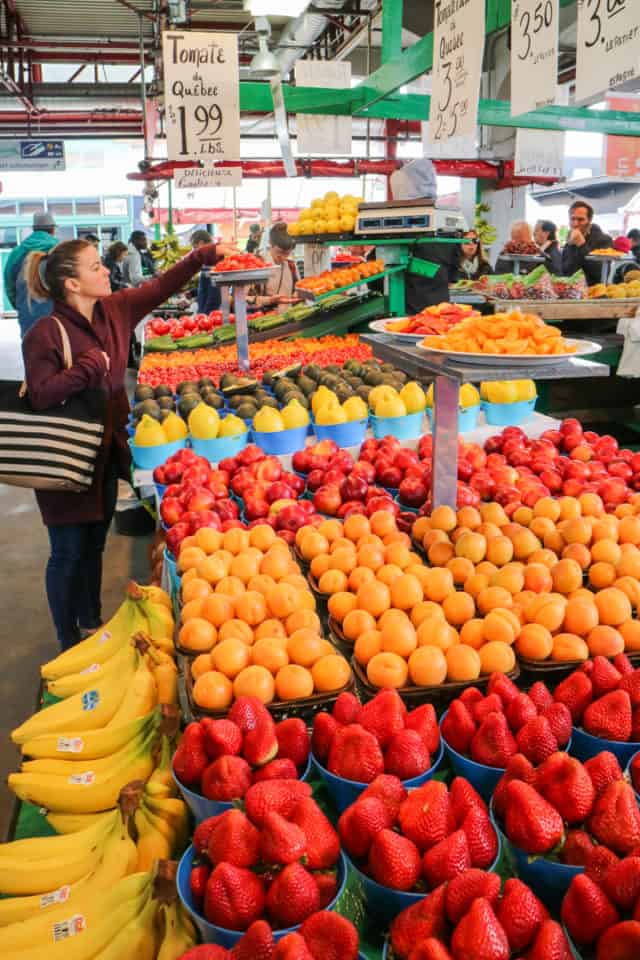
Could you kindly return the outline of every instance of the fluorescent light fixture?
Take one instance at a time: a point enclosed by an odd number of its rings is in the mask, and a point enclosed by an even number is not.
[[[259,35],[258,40],[259,46],[259,50],[252,59],[249,70],[251,79],[268,79],[280,75],[280,64],[276,57],[268,48],[267,36]]]
[[[245,0],[245,10],[256,16],[269,16],[288,17],[293,18],[298,16],[304,12],[309,4],[309,0]]]

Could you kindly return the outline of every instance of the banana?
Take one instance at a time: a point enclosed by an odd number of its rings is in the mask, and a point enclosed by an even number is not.
[[[101,818],[106,816],[110,811],[91,814],[70,814],[47,812],[46,818],[51,827],[55,830],[57,834],[66,834],[75,833],[85,829],[92,824],[98,822]]]
[[[48,681],[47,688],[49,693],[63,699],[91,688],[97,682],[108,678],[112,679],[116,676],[121,676],[123,671],[127,672],[135,663],[136,652],[132,644],[125,644],[116,653],[105,662],[93,664],[78,673],[66,675],[56,680]]]
[[[135,960],[156,960],[158,949],[158,944],[155,927],[159,906],[158,901],[150,898],[142,911],[121,930],[117,934],[109,945],[96,954],[92,954],[93,960]]]
[[[170,655],[175,653],[174,641],[175,623],[172,611],[167,609],[165,605],[144,600],[139,605],[147,618],[149,635],[153,644]]]
[[[159,799],[165,797],[178,797],[178,792],[177,784],[173,776],[171,763],[172,759],[172,748],[170,738],[164,735],[161,739],[161,747],[157,765],[145,785],[145,795]]]
[[[115,728],[134,719],[145,715],[158,704],[157,689],[154,677],[145,659],[141,657],[137,670],[127,682],[126,691],[117,709],[107,724],[107,728]]]
[[[164,606],[171,613],[173,613],[173,605],[170,595],[166,591],[159,587],[154,585],[139,586],[146,603],[158,604]]]
[[[157,687],[159,703],[177,705],[178,699],[178,675],[176,663],[170,655],[156,648],[152,644],[146,653]]]
[[[71,776],[81,773],[87,769],[87,761],[83,759],[45,759],[26,760],[21,766],[21,773],[44,773]],[[103,772],[107,772],[124,760],[130,755],[131,751],[143,745],[149,737],[157,739],[157,732],[153,730],[144,731],[129,743],[111,756],[95,759],[90,762],[92,773],[97,774]]]
[[[197,935],[193,923],[179,901],[175,901],[170,904],[161,904],[159,910],[160,916],[164,923],[164,935],[157,956],[157,960],[177,960],[197,942]]]
[[[85,829],[74,834],[59,836],[36,837],[17,840],[0,845],[0,867],[8,861],[23,860],[26,866],[30,860],[40,861],[50,858],[61,858],[62,860],[75,854],[82,853],[95,842],[103,840],[114,828],[117,816],[115,809],[102,814],[91,824],[86,824]]]
[[[157,860],[166,860],[171,858],[173,846],[173,836],[167,837],[165,830],[158,829],[156,825],[152,823],[150,818],[142,807],[138,807],[134,814],[134,822],[138,833],[137,846],[138,855],[137,870],[146,871],[153,869]]]
[[[182,837],[188,835],[189,819],[189,814],[187,806],[183,800],[171,798],[156,800],[145,797],[143,793],[142,804],[146,812],[163,819],[168,823],[176,835],[176,842],[180,841]]]
[[[21,747],[23,755],[35,759],[64,759],[91,760],[112,755],[136,738],[151,725],[156,726],[160,723],[160,710],[154,709],[146,714],[117,726],[87,731],[73,730],[58,734],[45,734],[26,741]]]

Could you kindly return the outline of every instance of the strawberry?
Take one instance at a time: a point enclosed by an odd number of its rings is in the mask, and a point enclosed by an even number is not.
[[[180,960],[230,960],[230,954],[227,949],[215,944],[204,944],[192,948],[181,955]]]
[[[408,891],[414,888],[421,874],[421,862],[419,850],[411,840],[387,828],[380,831],[374,839],[369,852],[368,864],[372,876],[379,884],[399,890]]]
[[[336,721],[332,715],[326,712],[319,712],[314,719],[312,738],[312,749],[315,756],[322,764],[326,764],[333,737],[341,725]]]
[[[203,742],[205,751],[210,760],[214,760],[223,755],[239,755],[242,749],[242,733],[232,721],[225,719],[214,719],[206,717],[200,721],[203,732]]]
[[[252,775],[250,767],[246,760],[238,756],[222,756],[210,763],[203,773],[201,787],[203,795],[209,800],[228,801],[244,797],[252,782]]]
[[[426,940],[421,942],[413,949],[409,955],[409,960],[453,960],[452,956],[445,945],[440,941],[432,937]]]
[[[505,712],[508,723],[513,733],[517,733],[528,721],[538,716],[538,709],[534,703],[526,693],[519,692],[511,701]]]
[[[289,818],[295,807],[299,801],[311,795],[312,789],[308,783],[297,780],[272,780],[255,783],[251,786],[244,797],[245,810],[248,817],[256,826],[261,827],[267,812],[274,811],[280,813],[285,819]]]
[[[335,775],[346,779],[363,783],[370,783],[375,777],[384,772],[384,758],[378,741],[374,734],[366,730],[360,724],[353,724],[347,727],[339,728],[332,741],[327,765],[329,770]]]
[[[487,813],[486,804],[469,781],[462,777],[455,777],[451,783],[449,789],[449,795],[456,826],[460,827],[470,810],[474,808],[478,808]]]
[[[616,906],[622,910],[631,911],[640,896],[640,858],[629,856],[608,868],[602,880],[601,887]]]
[[[564,828],[563,821],[557,810],[542,797],[533,787],[519,780],[511,780],[507,787],[506,796],[505,831],[510,840],[523,851],[530,854],[542,854],[550,852],[562,840]]]
[[[507,937],[495,914],[489,901],[483,898],[478,898],[472,904],[468,912],[461,920],[454,931],[451,941],[452,954],[455,960],[508,960],[510,953]]]
[[[293,761],[287,758],[276,758],[254,772],[253,781],[255,783],[266,780],[281,779],[297,779],[298,775],[298,771]]]
[[[588,773],[580,761],[562,752],[556,752],[544,761],[536,771],[535,787],[542,796],[552,804],[568,824],[577,824],[585,820],[591,812],[595,797],[595,791]]]
[[[542,715],[548,722],[560,748],[563,748],[568,743],[572,733],[572,722],[571,715],[568,708],[564,703],[553,703],[547,708],[542,711]]]
[[[505,932],[511,949],[514,953],[518,953],[526,949],[532,942],[536,936],[541,925],[548,916],[547,910],[541,902],[525,884],[517,879],[511,878],[506,881],[501,900],[497,909],[496,914]]]
[[[466,835],[463,830],[457,830],[428,850],[423,856],[422,865],[423,875],[428,887],[432,889],[460,874],[471,867],[472,863]]]
[[[193,722],[186,727],[173,758],[173,769],[180,782],[188,786],[199,786],[202,776],[210,761],[204,746],[204,731],[199,723]]]
[[[387,773],[396,776],[401,780],[408,780],[418,776],[428,770],[431,764],[431,758],[423,739],[417,731],[409,729],[402,729],[394,734],[387,747],[384,757],[384,768]]]
[[[607,694],[592,703],[585,709],[582,722],[585,730],[594,736],[617,741],[628,741],[631,735],[632,721],[632,712],[629,694],[624,690],[618,690]]]
[[[477,687],[467,687],[461,694],[457,701],[461,701],[470,711],[473,704],[485,698],[482,693]]]
[[[413,730],[419,733],[427,748],[430,754],[435,754],[439,750],[440,744],[440,737],[437,718],[435,710],[432,704],[425,704],[409,712],[406,717],[406,728]]]
[[[266,908],[269,916],[276,928],[282,929],[291,927],[301,923],[309,916],[319,910],[320,898],[319,889],[313,876],[300,863],[292,863],[285,867],[276,877],[269,888],[266,899]]]
[[[582,830],[570,830],[567,834],[565,842],[559,855],[561,862],[568,865],[579,866],[585,866],[595,848],[592,840],[589,834]]]
[[[636,792],[640,792],[640,752],[633,757],[630,767],[631,780],[636,791]]]
[[[548,720],[543,716],[538,716],[534,719],[530,720],[519,730],[516,738],[518,752],[523,753],[536,767],[558,750],[558,741],[554,735]]]
[[[541,925],[531,947],[524,956],[525,960],[572,960],[572,954],[562,928],[560,924],[550,919],[546,919]]]
[[[374,838],[381,830],[391,827],[394,823],[388,810],[383,801],[375,797],[360,797],[356,803],[346,809],[341,815],[338,822],[338,830],[342,844],[349,855],[357,859],[367,857]]]
[[[340,841],[335,829],[312,797],[308,797],[300,801],[295,807],[289,817],[290,821],[300,829],[305,838],[306,844],[306,865],[309,870],[324,870],[334,866],[340,855]]]
[[[219,863],[226,862],[238,867],[248,868],[256,865],[259,859],[260,839],[259,832],[242,811],[232,808],[216,818],[216,823],[209,837],[207,852],[210,862],[215,865]]]
[[[322,910],[328,907],[335,898],[338,891],[337,876],[334,870],[325,872],[314,872],[313,875],[319,890],[320,898],[320,909]]]
[[[209,922],[231,930],[246,930],[252,923],[260,918],[264,910],[265,902],[263,886],[258,877],[252,871],[227,863],[219,863],[212,872],[208,880],[205,897],[204,912],[206,918]]]
[[[446,910],[449,921],[455,926],[467,912],[473,901],[479,897],[486,898],[495,911],[500,894],[500,879],[497,874],[489,873],[479,869],[471,868],[451,879],[446,888]]]
[[[471,866],[487,870],[494,862],[498,853],[498,843],[495,830],[485,809],[478,807],[473,807],[468,812],[462,824],[462,829],[467,838],[470,855]]]
[[[617,780],[623,780],[623,773],[617,758],[611,751],[603,751],[585,761],[584,766],[592,781],[596,795],[599,795],[608,784]]]
[[[619,858],[605,846],[599,845],[594,847],[590,854],[585,865],[585,874],[596,883],[600,886],[603,878],[610,866],[618,862]]]
[[[300,931],[312,955],[315,960],[357,960],[359,943],[358,932],[352,923],[344,917],[332,912],[323,911],[317,913],[305,920]]]
[[[424,852],[454,831],[456,825],[446,784],[432,779],[419,788],[411,792],[400,808],[398,820],[403,834],[415,844],[420,852]]]
[[[562,920],[573,940],[579,945],[594,943],[603,932],[619,920],[618,912],[602,889],[584,874],[578,874],[573,878],[562,903],[561,912]]]
[[[508,762],[504,773],[496,786],[492,799],[494,814],[503,821],[506,808],[505,804],[506,800],[506,789],[509,782],[515,779],[520,780],[526,783],[533,783],[535,779],[535,769],[529,760],[522,754],[515,754]]]
[[[634,669],[632,662],[627,655],[623,653],[619,653],[614,657],[613,662],[614,665],[623,676],[629,674],[633,673]]]
[[[504,709],[502,699],[495,693],[489,695],[471,705],[471,713],[476,724],[481,724],[484,719],[491,713],[496,712],[501,713]]]
[[[636,742],[640,740],[640,705],[633,707],[632,714],[632,724],[630,736],[630,741]]]
[[[593,689],[591,681],[583,671],[575,671],[557,685],[554,695],[554,700],[565,704],[569,709],[574,724],[579,724],[586,708],[591,702],[593,698]]]
[[[292,760],[298,769],[303,769],[307,762],[311,746],[309,735],[304,721],[298,718],[287,718],[276,725],[275,730],[278,746],[278,758],[286,758]]]
[[[502,673],[495,672],[491,674],[487,687],[487,694],[490,695],[495,693],[500,697],[504,710],[519,693],[518,688],[509,677]]]
[[[582,663],[578,670],[583,673],[590,678],[591,674],[593,670],[593,660],[589,658]]]
[[[298,932],[288,934],[277,942],[273,956],[273,960],[313,960],[313,956],[310,952],[304,939]]]
[[[202,854],[206,853],[210,835],[218,819],[217,815],[204,820],[196,826],[193,837],[193,844],[194,848],[198,854]]]
[[[616,853],[622,855],[628,854],[640,841],[640,814],[633,789],[626,781],[615,781],[607,786],[596,799],[588,825],[589,830],[598,841],[607,846]]]
[[[529,690],[529,697],[535,705],[539,713],[543,713],[554,701],[553,696],[546,685],[541,681],[536,681]]]
[[[446,887],[442,885],[422,899],[417,901],[397,915],[391,924],[390,933],[394,956],[402,960],[408,957],[415,945],[430,937],[441,939],[445,939],[447,928],[445,912],[445,901]]]
[[[600,656],[596,656],[593,660],[593,668],[590,674],[590,679],[592,683],[594,700],[605,694],[617,689],[622,676],[613,664],[606,657]]]
[[[621,678],[618,689],[625,691],[629,694],[630,700],[633,707],[640,705],[640,669],[636,669],[631,673],[626,675]]]
[[[241,696],[235,700],[228,714],[227,719],[235,724],[240,730],[244,734],[255,728],[259,719],[271,718],[271,716],[263,703],[257,697],[247,696]]]
[[[258,920],[251,925],[246,932],[230,951],[230,960],[271,960],[275,950],[275,945],[271,928],[265,920]]]
[[[460,698],[451,703],[448,710],[441,723],[441,731],[442,735],[451,748],[460,753],[467,753],[477,729],[477,726],[469,710]]]
[[[384,750],[389,744],[394,734],[405,728],[405,720],[407,713],[406,707],[395,689],[383,689],[372,700],[362,706],[357,717],[357,724],[375,736],[380,746]]]
[[[271,812],[265,816],[260,834],[260,850],[261,860],[266,864],[286,865],[300,860],[306,854],[306,839],[304,833],[294,824],[284,819],[279,813]]]
[[[470,747],[470,754],[474,761],[490,766],[504,768],[509,758],[518,752],[517,744],[508,726],[505,714],[495,712],[486,717],[473,737]]]
[[[339,724],[346,725],[353,723],[359,722],[357,718],[362,706],[359,700],[353,693],[347,692],[343,692],[338,696],[334,705],[332,713],[334,718]]]
[[[640,954],[640,922],[636,920],[631,920],[616,924],[603,933],[598,943],[597,948],[596,960],[636,960]]]
[[[397,777],[385,774],[381,774],[364,790],[359,799],[362,800],[369,797],[375,797],[381,800],[389,810],[394,822],[397,818],[401,804],[406,798],[408,794],[406,789],[402,783]]]
[[[207,882],[211,872],[211,867],[207,865],[201,865],[192,868],[190,875],[190,890],[196,907],[201,911],[204,901]]]
[[[271,716],[259,717],[254,728],[248,731],[244,735],[242,751],[244,757],[251,766],[263,766],[275,758],[278,753],[278,742],[275,729],[275,724]]]

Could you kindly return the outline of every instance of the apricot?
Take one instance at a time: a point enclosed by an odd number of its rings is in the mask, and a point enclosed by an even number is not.
[[[348,577],[348,589],[351,591],[356,592],[363,583],[376,578],[376,573],[370,567],[364,566],[358,566],[352,570]]]
[[[618,525],[616,518],[609,515],[605,515],[595,520],[592,526],[592,543],[602,539],[610,539],[618,542],[619,538]]]
[[[617,577],[616,570],[612,564],[604,562],[597,562],[590,567],[588,577],[589,583],[596,589],[602,589],[613,585]]]
[[[480,503],[479,510],[482,517],[483,521],[493,523],[500,527],[504,525],[509,521],[506,513],[501,505],[495,502]]]
[[[390,587],[394,580],[403,575],[402,569],[394,564],[385,564],[377,570],[375,574],[376,578],[381,582]]]
[[[312,695],[314,691],[313,676],[308,669],[298,664],[290,663],[280,668],[275,677],[275,693],[278,700],[289,700],[306,698]]]
[[[543,540],[544,548],[553,551],[557,556],[561,556],[562,552],[566,545],[566,542],[558,529],[556,529],[544,535]]]
[[[416,632],[417,646],[432,645],[436,646],[445,651],[459,642],[459,636],[457,630],[443,619],[437,617],[433,617],[422,622]]]
[[[408,676],[408,664],[402,657],[390,652],[380,652],[372,657],[367,664],[367,677],[370,683],[379,688],[400,688],[406,684]]]
[[[273,700],[275,693],[275,685],[274,678],[271,673],[266,667],[257,665],[250,665],[240,672],[235,679],[233,685],[233,692],[236,699],[242,696],[255,696],[265,704]],[[289,670],[289,664],[278,671],[278,675],[284,670]],[[295,670],[303,670],[304,668],[298,666]]]
[[[485,560],[476,566],[476,574],[485,575],[490,580],[492,576],[496,573],[499,568],[493,563],[488,561],[489,560]]]
[[[414,606],[410,613],[410,620],[417,629],[425,620],[435,616],[445,620],[443,609],[441,605],[429,600],[423,600]]]
[[[421,686],[439,685],[445,681],[447,674],[447,661],[445,655],[441,649],[435,646],[426,645],[420,647],[412,652],[408,661],[408,670],[410,679],[413,684]]]
[[[528,566],[534,564],[542,564],[549,569],[557,563],[559,559],[558,555],[553,550],[546,548],[544,548],[533,552],[529,557],[527,563]]]
[[[492,641],[483,645],[478,652],[480,658],[482,674],[490,674],[495,672],[508,673],[512,671],[515,667],[516,661],[514,650],[509,644],[498,641]]]
[[[589,656],[589,649],[586,642],[581,638],[576,635],[569,633],[559,633],[553,639],[553,647],[551,659],[558,662],[563,662],[577,660],[586,660]]]
[[[565,610],[564,625],[564,630],[585,637],[592,629],[598,625],[599,619],[598,609],[593,599],[593,595],[590,595],[590,599],[584,599],[581,597],[573,597],[568,600]]]
[[[496,586],[490,586],[479,592],[476,602],[479,612],[484,615],[488,614],[491,610],[497,607],[510,607],[512,603],[512,597],[510,593],[502,587]]]
[[[313,577],[314,577],[317,582],[325,571],[326,572],[329,568],[330,560],[331,559],[329,555],[319,555],[311,561],[309,569]]]
[[[583,544],[575,543],[567,545],[562,552],[562,559],[571,559],[576,561],[583,571],[587,570],[591,563],[591,554],[589,548]]]
[[[475,599],[482,590],[489,586],[489,577],[483,574],[478,573],[474,573],[464,582],[463,587],[465,591],[471,595]]]
[[[484,559],[487,548],[487,542],[484,536],[479,533],[469,532],[460,537],[455,544],[455,550],[456,556],[464,557],[473,563],[478,564]]]
[[[553,588],[553,580],[548,567],[541,563],[531,563],[526,566],[524,573],[524,589],[536,593],[543,593],[550,592]]]
[[[464,643],[478,650],[485,642],[483,631],[484,623],[484,619],[478,618],[472,618],[465,623],[460,630],[459,639],[460,643]]]
[[[635,516],[625,516],[621,518],[618,525],[619,539],[621,543],[630,543],[636,545],[640,545],[640,517]]]
[[[367,517],[361,514],[353,514],[343,520],[343,535],[354,542],[357,542],[362,537],[370,533],[371,529],[369,521]]]
[[[210,653],[202,653],[195,657],[191,663],[191,674],[194,681],[203,674],[213,669]]]
[[[500,568],[512,560],[514,553],[514,546],[511,540],[506,536],[500,534],[488,540],[486,552],[486,559]]]
[[[525,581],[524,574],[520,568],[514,564],[509,564],[496,572],[491,579],[491,586],[496,586],[504,588],[512,595],[518,593],[523,589]]]
[[[580,503],[576,498],[568,496],[564,496],[558,499],[558,503],[560,508],[560,519],[563,520],[576,518],[581,516],[582,511]]]
[[[559,630],[564,620],[566,601],[562,598],[555,599],[552,594],[543,594],[534,600],[527,611],[527,619],[531,622],[537,623],[543,625],[551,632]]]
[[[204,709],[219,711],[227,709],[231,704],[233,697],[233,686],[230,679],[218,671],[212,670],[201,674],[194,683],[193,690],[193,696],[196,703]]]
[[[341,624],[349,613],[357,607],[356,595],[352,592],[348,591],[341,591],[332,595],[328,601],[328,611],[331,616]]]
[[[640,552],[635,547],[631,550],[622,550],[621,556],[616,568],[617,575],[620,577],[631,577],[640,581]]]
[[[578,498],[583,516],[600,517],[604,514],[604,505],[602,500],[598,494],[594,493],[583,493]]]
[[[362,609],[354,609],[346,614],[342,622],[342,630],[345,636],[348,640],[355,641],[360,634],[370,630],[376,629],[376,621],[372,614]]]
[[[553,532],[556,528],[554,522],[550,519],[542,516],[538,516],[533,518],[529,528],[539,539],[543,539],[548,534]]]
[[[551,633],[546,627],[541,624],[533,623],[523,625],[516,640],[515,645],[518,655],[529,660],[547,660],[551,654],[553,647],[553,638]]]
[[[577,543],[585,545],[589,544],[591,540],[591,525],[587,522],[585,518],[576,516],[565,520],[558,525],[558,529],[565,540],[567,544]]]
[[[214,669],[219,671],[232,680],[246,667],[251,663],[252,655],[252,648],[248,646],[239,638],[230,637],[217,644],[212,650],[210,655]]]
[[[354,645],[354,655],[357,661],[365,667],[373,657],[381,651],[381,631],[374,629],[366,631],[358,636]]]
[[[615,587],[623,591],[628,597],[632,605],[637,608],[640,607],[640,583],[635,577],[625,576],[617,578],[614,584]]]
[[[381,629],[381,647],[384,652],[392,652],[407,659],[413,651],[417,648],[418,644],[415,628],[407,616],[404,621],[398,620],[386,623]]]
[[[457,528],[449,534],[449,538],[451,543],[456,544],[460,538],[467,534],[474,532],[470,528],[462,526]]]
[[[428,575],[424,589],[425,598],[434,602],[441,603],[448,595],[454,591],[454,586],[453,577],[450,570],[443,568],[435,568],[428,571]]]
[[[525,506],[520,506],[513,512],[513,520],[517,523],[529,528],[529,526],[534,516],[532,508]]]
[[[395,578],[390,586],[391,600],[393,607],[403,610],[409,610],[424,599],[422,586],[419,580],[414,576],[410,574],[403,574],[399,577]]]
[[[329,569],[322,574],[318,582],[318,589],[321,594],[331,595],[338,592],[344,592],[348,590],[349,584],[348,578],[346,573],[340,570],[333,569]]]
[[[454,530],[457,525],[457,519],[455,511],[450,506],[442,505],[433,510],[430,516],[432,529],[439,529],[448,532]]]
[[[534,518],[540,517],[548,519],[555,523],[560,517],[561,508],[557,500],[549,496],[546,496],[539,499],[533,507]]]
[[[508,644],[513,644],[520,631],[521,626],[518,617],[509,610],[503,610],[499,608],[495,608],[486,615],[483,626],[483,636],[486,642],[499,641]]]
[[[472,506],[467,506],[460,508],[457,512],[457,527],[466,527],[471,530],[475,530],[482,522],[482,518],[479,510]]]
[[[445,566],[451,571],[455,584],[459,586],[464,584],[467,579],[475,573],[475,567],[473,563],[464,557],[455,556]]]
[[[390,543],[385,547],[384,554],[384,562],[394,564],[404,570],[410,563],[419,558],[411,553],[410,549],[403,543],[395,541]]]
[[[617,626],[632,618],[632,609],[630,600],[625,592],[615,587],[610,587],[599,591],[595,595],[595,603],[598,609],[600,624],[611,626]]]
[[[455,555],[455,550],[454,545],[449,542],[438,542],[430,546],[427,552],[429,563],[435,566],[445,566],[450,559]]]
[[[586,638],[590,656],[600,656],[612,657],[625,650],[625,643],[623,635],[613,627],[605,625],[598,625],[591,630]]]
[[[426,532],[422,540],[423,548],[428,551],[432,544],[439,542],[451,542],[446,532],[438,529],[431,529]]]
[[[329,542],[327,538],[314,529],[309,531],[300,541],[298,548],[302,557],[309,561],[318,555],[328,553],[329,549]]]
[[[385,584],[377,580],[364,582],[357,592],[357,607],[370,613],[374,617],[380,617],[391,605],[391,597],[389,587]]]
[[[446,597],[442,603],[442,609],[447,622],[456,627],[460,626],[475,616],[475,607],[474,598],[469,594],[463,591],[455,591]]]
[[[630,620],[618,626],[618,632],[622,635],[624,642],[624,649],[628,652],[636,652],[640,651],[640,621],[636,620]]]
[[[565,595],[579,588],[582,584],[582,569],[576,561],[570,558],[564,558],[551,568],[551,573],[554,589]]]
[[[385,552],[383,548],[373,544],[364,544],[358,548],[356,555],[357,565],[363,567],[376,571],[385,564]]]
[[[447,670],[447,679],[451,682],[461,682],[474,681],[480,676],[481,668],[481,662],[480,657],[477,651],[468,645],[456,644],[446,652]]]
[[[494,523],[484,521],[476,530],[477,533],[483,535],[488,542],[493,539],[502,535],[501,527]]]

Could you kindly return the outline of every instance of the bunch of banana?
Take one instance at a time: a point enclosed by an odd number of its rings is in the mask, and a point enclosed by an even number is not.
[[[181,247],[178,236],[172,233],[166,235],[159,240],[154,241],[151,245],[151,252],[154,259],[161,269],[165,269],[175,264],[186,255],[191,252],[191,248],[187,246]]]
[[[161,944],[157,956],[157,960],[179,960],[189,949],[195,945],[197,937],[193,923],[181,903],[177,899],[168,904],[162,903],[159,910],[159,918],[163,928]]]
[[[131,582],[128,588],[128,595],[136,599],[140,608],[147,620],[147,625],[143,632],[149,636],[154,647],[172,656],[175,655],[174,640],[175,623],[173,615],[173,608],[170,596],[162,589],[154,585],[144,586]]]
[[[159,765],[147,782],[139,797],[138,804],[133,816],[137,834],[138,870],[148,870],[153,868],[155,861],[169,859],[180,855],[186,847],[189,835],[189,817],[187,805],[175,796],[175,781],[169,785],[166,774],[170,774],[171,745],[168,737],[164,737]]]

